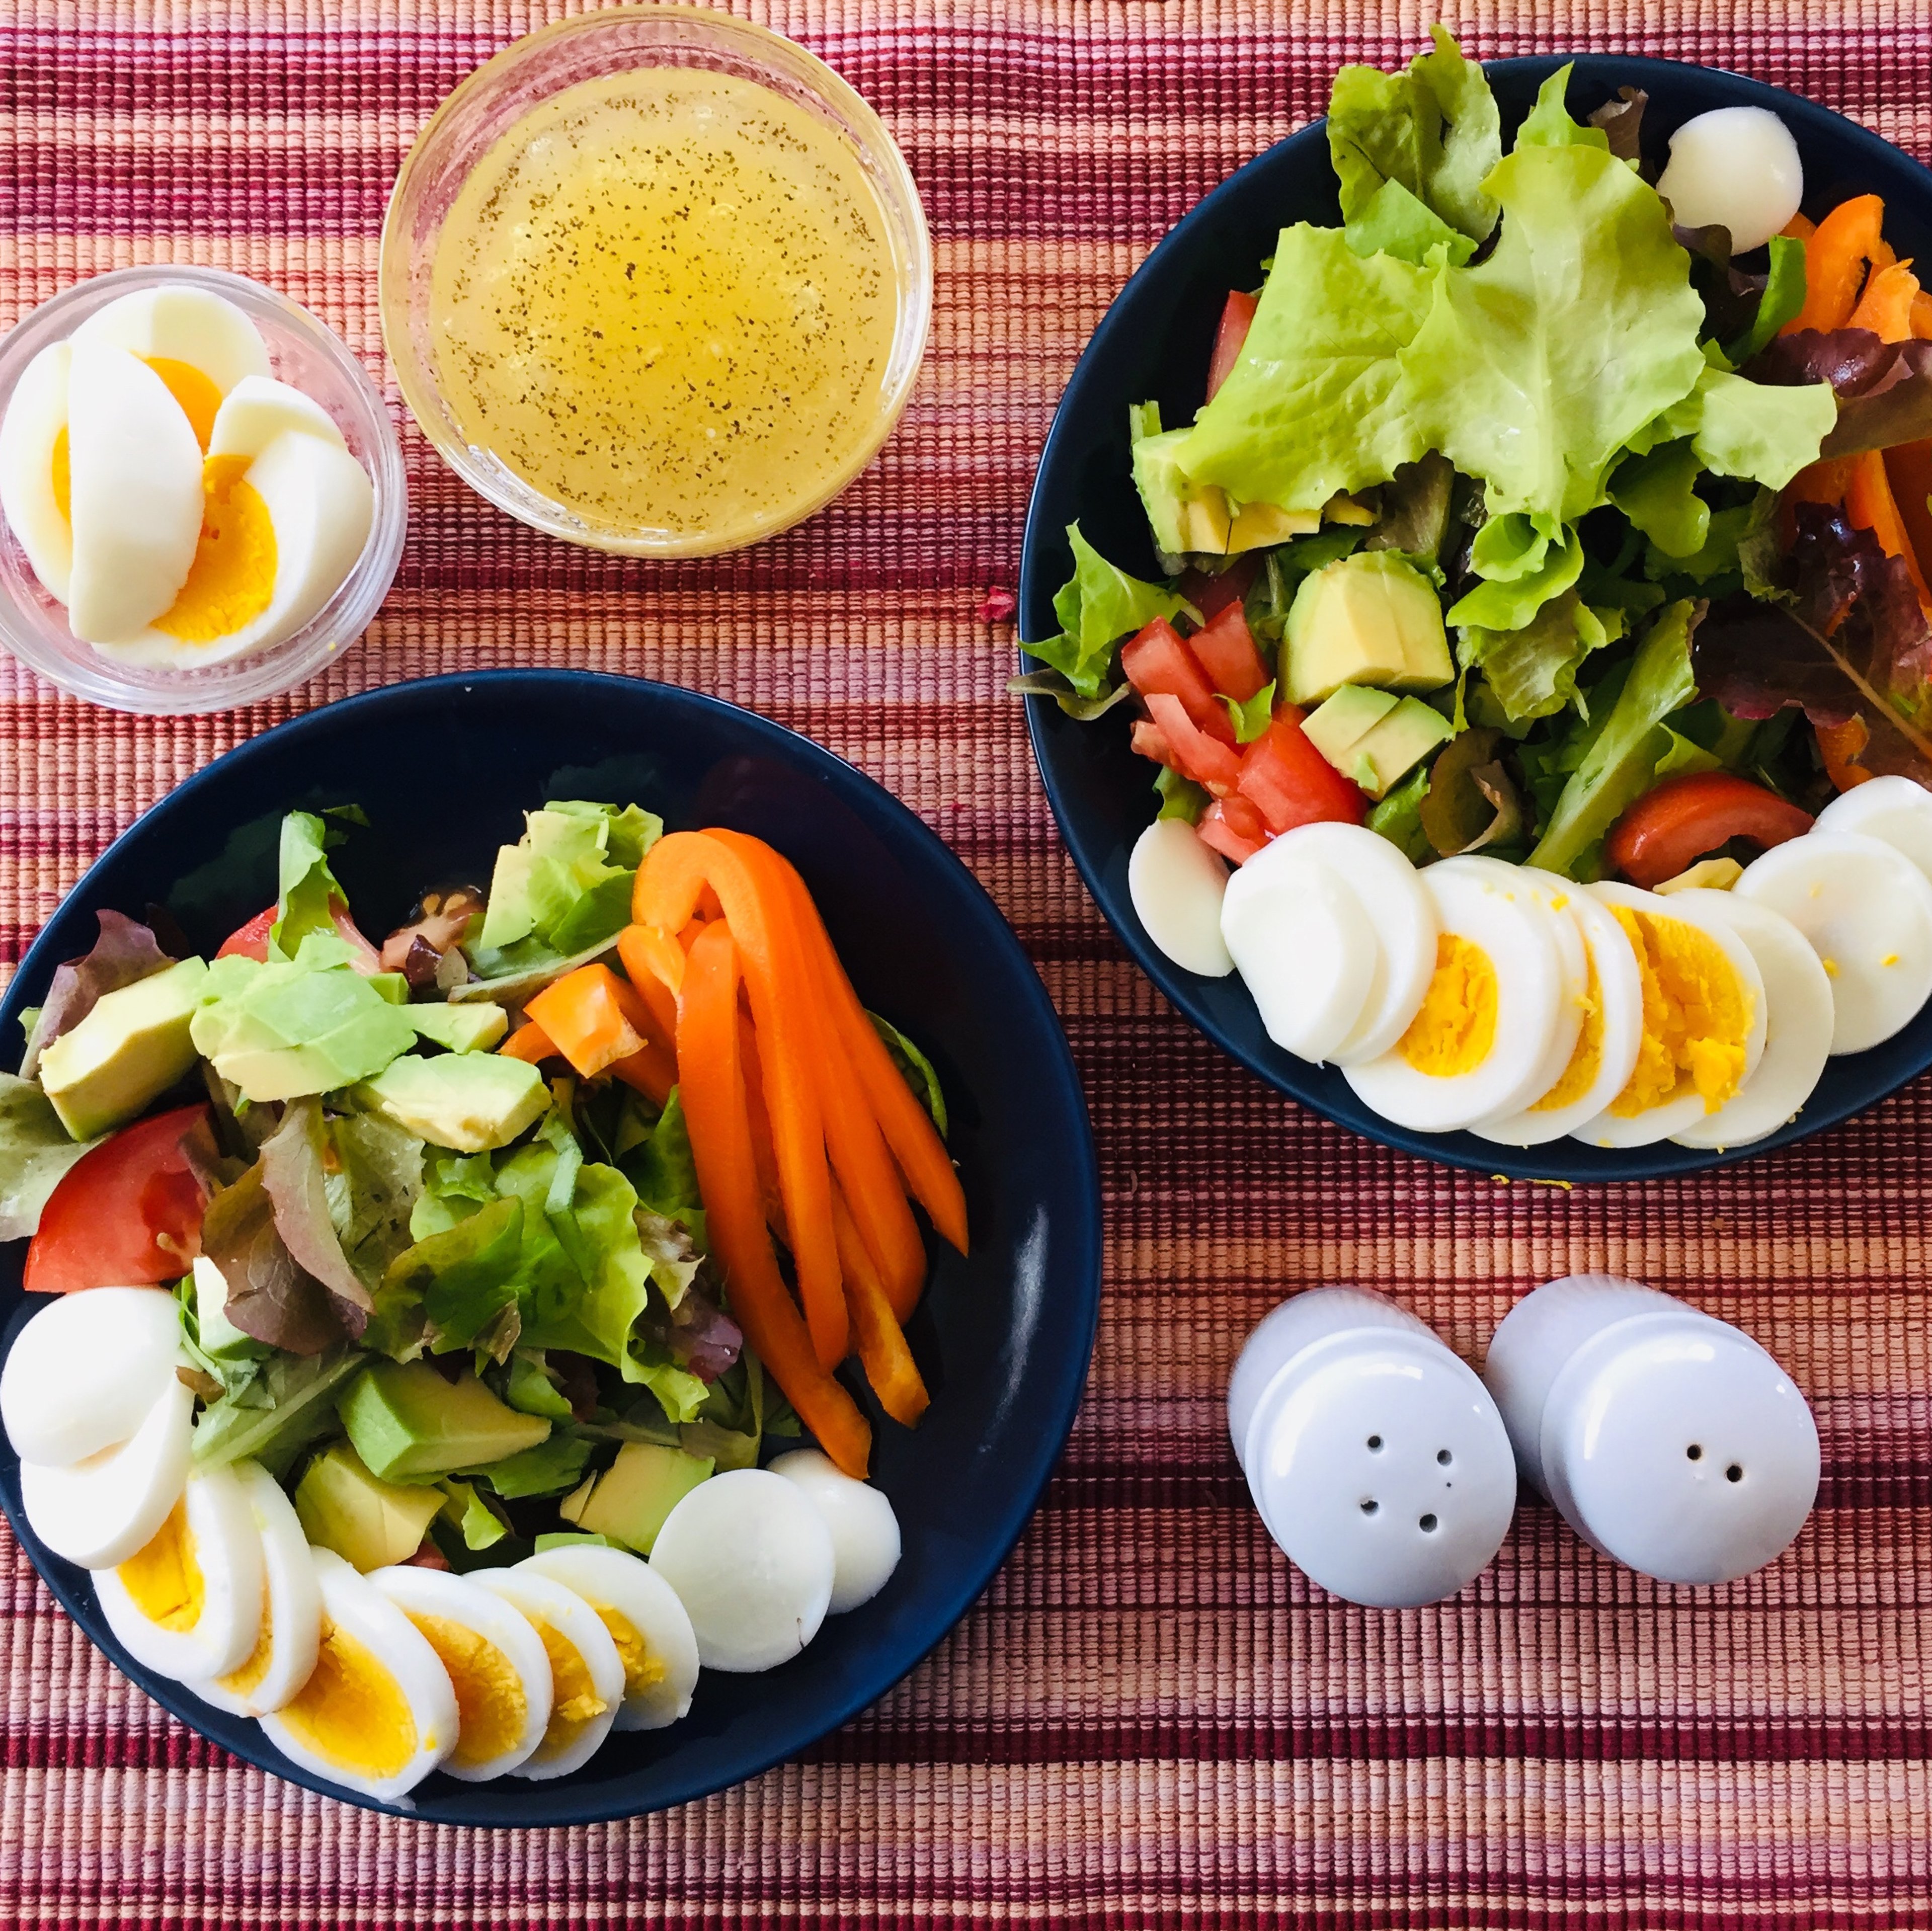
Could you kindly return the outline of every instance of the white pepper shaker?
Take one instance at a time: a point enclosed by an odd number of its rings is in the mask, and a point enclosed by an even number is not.
[[[1253,1499],[1273,1540],[1313,1581],[1335,1595],[1372,1607],[1400,1609],[1438,1601],[1456,1593],[1493,1560],[1510,1522],[1517,1484],[1508,1439],[1495,1405],[1478,1378],[1427,1326],[1377,1293],[1328,1287],[1304,1292],[1274,1309],[1249,1337],[1232,1377],[1228,1397],[1230,1432]]]
[[[1492,1339],[1483,1375],[1503,1416],[1523,1479],[1543,1492],[1586,1543],[1640,1573],[1668,1584],[1705,1585],[1732,1580],[1773,1561],[1798,1534],[1814,1502],[1821,1470],[1818,1432],[1806,1402],[1773,1357],[1740,1330],[1640,1284],[1606,1276],[1573,1276],[1539,1287],[1512,1309]]]

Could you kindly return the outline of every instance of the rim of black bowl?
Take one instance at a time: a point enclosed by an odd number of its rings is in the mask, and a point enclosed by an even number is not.
[[[1894,1039],[1868,1053],[1832,1060],[1804,1111],[1775,1133],[1735,1150],[1703,1151],[1665,1143],[1640,1149],[1609,1150],[1565,1139],[1528,1150],[1504,1147],[1464,1132],[1432,1135],[1394,1125],[1358,1102],[1338,1070],[1297,1060],[1256,1031],[1257,1045],[1240,1039],[1206,1006],[1208,991],[1220,984],[1178,967],[1155,946],[1132,911],[1125,882],[1125,857],[1145,820],[1096,836],[1082,833],[1074,802],[1074,775],[1054,748],[1055,736],[1109,727],[1072,724],[1045,696],[1024,698],[1034,757],[1064,843],[1101,913],[1136,962],[1191,1024],[1236,1062],[1300,1104],[1368,1139],[1445,1166],[1507,1178],[1578,1182],[1641,1181],[1700,1171],[1754,1158],[1817,1134],[1864,1111],[1932,1066],[1932,1005]],[[1062,517],[1047,504],[1060,471],[1075,467],[1091,445],[1094,409],[1139,399],[1104,394],[1098,365],[1114,331],[1133,329],[1137,306],[1177,267],[1181,252],[1290,157],[1326,141],[1324,116],[1272,145],[1212,189],[1169,229],[1123,287],[1083,349],[1058,405],[1037,466],[1024,528],[1018,598],[1020,628],[1036,637],[1052,631],[1052,598],[1067,573]],[[1786,121],[1801,148],[1828,144],[1856,159],[1854,168],[1807,169],[1807,205],[1866,169],[1885,179],[1888,218],[1899,214],[1899,197],[1915,225],[1932,230],[1932,174],[1904,151],[1836,112],[1780,88],[1731,71],[1644,56],[1587,53],[1511,57],[1483,63],[1498,91],[1526,94],[1564,64],[1574,64],[1573,93],[1592,107],[1624,85],[1682,91],[1688,83],[1706,97],[1689,112],[1735,105],[1768,107]],[[1272,217],[1280,223],[1299,218],[1296,206],[1284,200]],[[1021,671],[1039,667],[1021,648]],[[1520,116],[1504,103],[1505,129]]]
[[[602,1822],[668,1810],[732,1787],[795,1757],[875,1703],[910,1673],[958,1626],[1009,1556],[1036,1510],[1071,1432],[1090,1369],[1101,1303],[1103,1231],[1098,1162],[1084,1090],[1060,1020],[1037,972],[998,906],[955,852],[913,811],[878,782],[821,745],[757,712],[677,685],[588,671],[509,668],[446,675],[388,685],[321,705],[230,750],[155,802],[116,838],[69,891],[22,960],[0,1001],[0,1029],[16,1021],[28,985],[47,976],[67,943],[53,943],[68,906],[87,903],[90,884],[130,846],[160,838],[153,823],[173,803],[275,757],[292,740],[324,728],[339,729],[373,711],[424,706],[434,714],[443,697],[535,685],[578,691],[593,703],[600,691],[648,695],[669,711],[727,719],[754,745],[806,769],[850,808],[893,829],[954,880],[962,918],[1016,967],[1016,991],[1044,1036],[1050,1082],[1071,1101],[1078,1130],[1066,1150],[1069,1185],[1085,1205],[1072,1240],[1078,1265],[1054,1273],[1054,1294],[1080,1297],[1073,1323],[1083,1342],[1077,1357],[1068,1354],[1049,1402],[1028,1411],[1039,1423],[1028,1444],[1024,1474],[991,1530],[913,1639],[878,1652],[878,1663],[859,1687],[725,1771],[681,1778],[657,1765],[595,1784],[578,1785],[576,1778],[470,1785],[449,1780],[428,1809],[410,1799],[385,1802],[341,1788],[283,1756],[254,1720],[221,1714],[133,1660],[107,1628],[81,1570],[51,1555],[22,1517],[10,1483],[0,1483],[0,1507],[38,1573],[70,1616],[128,1678],[193,1731],[258,1768],[341,1803],[387,1814],[460,1827],[562,1827]],[[0,1288],[0,1321],[14,1316],[24,1291]],[[646,1779],[656,1786],[646,1799],[623,1792]],[[18,1459],[0,1442],[10,1473]],[[574,1789],[590,1801],[569,1804]]]

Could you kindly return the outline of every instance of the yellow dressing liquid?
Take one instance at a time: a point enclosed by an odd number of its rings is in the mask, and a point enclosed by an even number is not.
[[[727,544],[781,526],[819,500],[878,430],[898,310],[898,283],[886,217],[856,154],[842,135],[800,106],[754,82],[710,71],[662,67],[584,81],[545,100],[497,141],[470,174],[442,226],[431,268],[431,325],[439,384],[464,437],[590,526]]]

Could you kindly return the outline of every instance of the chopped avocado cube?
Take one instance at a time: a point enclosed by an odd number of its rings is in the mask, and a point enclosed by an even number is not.
[[[533,1447],[466,1473],[484,1480],[497,1495],[507,1501],[560,1495],[580,1486],[592,1446],[586,1438],[557,1433]]]
[[[471,1483],[447,1479],[435,1486],[445,1498],[441,1516],[460,1533],[466,1549],[475,1552],[489,1548],[503,1539],[508,1532],[502,1519],[493,1511]]]
[[[397,1006],[406,1006],[409,1002],[410,989],[406,976],[402,973],[384,971],[368,976],[368,982],[387,1003]]]
[[[667,1446],[632,1442],[624,1444],[611,1468],[567,1497],[560,1506],[560,1513],[588,1534],[605,1535],[647,1556],[663,1524],[679,1501],[713,1474],[714,1462]]]
[[[1380,799],[1425,756],[1454,736],[1454,725],[1441,712],[1415,697],[1403,697],[1388,715],[1347,748],[1345,763],[1331,759],[1372,798]]]
[[[504,1147],[543,1115],[550,1104],[550,1093],[537,1067],[524,1061],[484,1053],[460,1053],[432,1059],[412,1055],[400,1057],[358,1089],[359,1098],[385,1117],[434,1145],[466,1153]]]
[[[191,1067],[196,1055],[190,1030],[208,970],[202,959],[191,957],[102,997],[79,1022],[46,1047],[39,1063],[41,1085],[63,1126],[75,1140],[88,1140],[131,1120]]]
[[[551,1423],[509,1408],[467,1371],[452,1383],[424,1361],[404,1363],[383,1360],[371,1365],[351,1384],[338,1404],[338,1413],[351,1442],[368,1467],[381,1479],[428,1477],[470,1468],[512,1456],[548,1438]]]
[[[1234,513],[1226,547],[1227,554],[1237,554],[1258,548],[1276,546],[1300,535],[1313,534],[1322,527],[1320,514],[1287,511],[1270,503],[1255,502],[1241,505]]]
[[[621,1549],[623,1546],[606,1536],[575,1532],[550,1532],[538,1535],[535,1539],[535,1553],[541,1554],[551,1549],[578,1546],[586,1546]]]
[[[1216,484],[1196,484],[1180,466],[1177,454],[1190,431],[1184,428],[1141,437],[1132,446],[1132,473],[1158,548],[1169,554],[1226,553],[1232,514],[1225,493]]]
[[[1289,611],[1284,632],[1286,700],[1298,705],[1318,704],[1346,682],[1381,685],[1400,691],[1430,690],[1449,683],[1454,676],[1439,600],[1428,579],[1404,559],[1390,550],[1357,553],[1328,564],[1304,579]]]
[[[204,1255],[196,1258],[193,1264],[194,1291],[199,1345],[203,1353],[215,1360],[236,1360],[265,1358],[273,1351],[268,1344],[259,1341],[236,1327],[224,1312],[228,1297],[227,1282],[218,1264]]]
[[[1330,764],[1346,772],[1352,769],[1347,755],[1353,747],[1401,702],[1394,693],[1372,686],[1349,683],[1342,685],[1307,716],[1303,726],[1306,736]]]
[[[296,1488],[293,1502],[309,1543],[331,1549],[363,1573],[406,1561],[416,1551],[446,1498],[435,1486],[403,1487],[381,1480],[372,1474],[350,1444],[338,1442],[312,1462]]]
[[[502,1006],[481,1001],[455,1006],[438,1001],[411,1005],[406,1015],[422,1037],[454,1054],[489,1051],[505,1036],[508,1029],[508,1015]]]

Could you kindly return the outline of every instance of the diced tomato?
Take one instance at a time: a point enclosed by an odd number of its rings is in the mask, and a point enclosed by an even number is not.
[[[1244,760],[1232,748],[1197,730],[1180,700],[1166,693],[1156,693],[1145,699],[1156,725],[1173,751],[1175,769],[1222,796],[1234,789],[1243,775]]]
[[[230,934],[219,947],[216,957],[242,956],[261,962],[266,961],[269,933],[277,918],[278,907],[273,904]]]
[[[1199,612],[1204,623],[1210,620],[1231,604],[1241,604],[1261,570],[1262,553],[1251,550],[1235,559],[1225,571],[1214,574],[1192,568],[1185,573],[1178,587],[1180,593]]]
[[[1210,403],[1238,361],[1257,309],[1258,297],[1238,290],[1229,292],[1222,310],[1211,353],[1205,398]]]
[[[63,1177],[47,1201],[26,1257],[22,1285],[30,1292],[55,1294],[104,1285],[136,1285],[172,1281],[188,1273],[198,1252],[206,1197],[185,1151],[188,1136],[207,1123],[210,1109],[204,1104],[178,1108],[122,1129],[85,1156]]]
[[[1237,789],[1259,809],[1270,832],[1277,835],[1300,824],[1328,821],[1360,823],[1366,817],[1370,801],[1360,788],[1327,762],[1302,730],[1302,713],[1292,706],[1279,709],[1268,733],[1247,748]]]
[[[1768,848],[1809,832],[1814,822],[1810,814],[1761,786],[1727,772],[1707,772],[1670,778],[1636,800],[1613,825],[1604,842],[1604,857],[1610,867],[1645,889],[1672,878],[1736,837]]]
[[[1266,667],[1249,632],[1242,604],[1235,601],[1224,607],[1205,627],[1186,641],[1218,691],[1243,703],[1258,693],[1269,682]]]
[[[1244,863],[1264,847],[1268,835],[1258,812],[1245,799],[1236,796],[1211,804],[1196,827],[1198,836],[1213,849],[1238,865]]]
[[[1136,719],[1132,727],[1131,747],[1136,754],[1166,766],[1178,768],[1176,755],[1158,726],[1150,719]]]
[[[1144,698],[1162,694],[1177,698],[1197,729],[1232,747],[1235,739],[1232,723],[1199,660],[1166,619],[1155,618],[1123,649],[1122,667],[1130,682]]]

